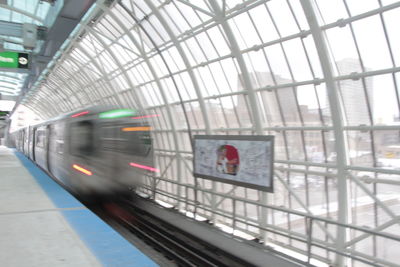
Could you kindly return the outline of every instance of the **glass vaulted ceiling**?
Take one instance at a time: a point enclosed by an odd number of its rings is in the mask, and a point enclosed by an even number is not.
[[[317,261],[338,266],[363,266],[368,265],[397,266],[400,261],[399,225],[400,207],[400,111],[399,84],[400,59],[399,46],[400,2],[387,0],[228,0],[165,1],[157,0],[122,0],[115,3],[109,8],[98,2],[92,17],[88,16],[73,40],[54,62],[52,66],[24,99],[23,103],[45,119],[88,106],[102,104],[144,108],[151,116],[157,164],[160,173],[150,176],[140,191],[161,203],[175,207],[184,214],[201,216],[233,234],[261,240],[265,245],[294,252]],[[272,194],[193,177],[191,137],[195,134],[252,135],[270,134],[275,136],[274,193]]]
[[[44,26],[44,22],[50,7],[49,3],[38,0],[4,0],[0,2],[0,20],[5,21],[17,23],[27,23],[34,24],[38,26]],[[4,35],[0,35],[0,40],[4,40],[4,50],[10,50],[23,51],[25,50],[22,44],[22,38],[16,37],[11,37]],[[6,2],[8,4],[3,4],[2,2]]]
[[[0,21],[17,23],[21,24],[26,23],[34,24],[38,26],[44,26],[44,22],[50,7],[49,3],[38,0],[2,0],[0,3]],[[3,68],[0,72],[0,94],[7,96],[18,96],[24,84],[24,82],[28,74],[26,73],[18,73],[9,71]],[[9,36],[0,31],[0,42],[3,46],[2,51],[32,52],[31,50],[26,50],[23,46],[23,41],[21,37]],[[41,48],[39,43],[34,51],[36,51]],[[1,104],[0,109],[1,111]]]
[[[19,93],[24,83],[24,81],[27,76],[27,74],[23,73],[19,73],[3,71],[0,71],[0,92],[2,95],[6,95],[17,96]]]

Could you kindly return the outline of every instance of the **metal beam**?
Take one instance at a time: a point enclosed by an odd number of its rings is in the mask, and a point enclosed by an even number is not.
[[[30,13],[18,8],[16,8],[12,6],[8,5],[0,4],[0,8],[8,9],[9,10],[14,12],[19,13],[30,18],[39,22],[40,22],[42,25],[44,21],[43,19],[39,17],[34,15],[35,14]]]
[[[346,166],[348,161],[345,149],[346,148],[343,127],[343,118],[339,100],[338,89],[333,77],[333,65],[329,56],[327,42],[323,35],[322,29],[318,23],[317,16],[310,0],[301,0],[300,2],[307,19],[321,63],[321,65],[327,89],[327,96],[329,100],[334,128],[335,146],[337,150],[338,188],[338,222],[344,224],[348,224],[348,211],[347,175]],[[346,235],[346,227],[339,227],[337,231],[337,251],[345,251]],[[346,266],[344,257],[337,254],[336,259],[336,264],[339,266]]]
[[[161,82],[154,67],[149,60],[147,55],[144,50],[140,45],[140,43],[128,30],[127,35],[129,36],[136,47],[140,52],[147,65],[152,76],[160,92],[161,98],[163,99],[164,103],[168,104],[165,88]],[[170,105],[166,105],[166,113],[168,119],[170,123],[173,140],[173,145],[175,148],[175,154],[179,156],[180,146],[181,146],[179,140],[177,133],[177,127],[174,119],[173,118],[174,116],[173,111]],[[123,3],[119,3],[124,10],[128,13],[137,24],[138,26],[149,39],[157,51],[157,46],[154,41],[134,14],[132,14],[129,10]],[[164,63],[167,69],[169,69],[169,67],[164,59],[162,54],[159,52],[160,56]],[[121,25],[124,29],[126,27]],[[180,167],[178,164],[179,169],[180,171]],[[130,79],[127,80],[130,82]]]
[[[204,121],[206,134],[211,135],[211,130],[210,123],[205,102],[199,85],[198,80],[191,66],[190,62],[181,45],[181,44],[176,37],[171,28],[165,19],[154,4],[150,1],[146,1],[148,5],[154,14],[164,26],[165,31],[166,31],[174,45],[178,51],[184,63],[192,83],[197,96],[197,100],[199,103],[202,116]],[[180,100],[183,111],[186,113],[186,109],[184,105],[183,100],[179,91],[183,89],[178,87],[175,82],[174,85]],[[216,183],[212,181],[213,190],[216,190]],[[169,74],[172,79],[174,79],[172,73],[168,67]],[[188,131],[190,141],[192,141],[191,131]],[[216,200],[214,196],[211,203],[215,204]],[[180,194],[181,187],[178,187],[178,194]],[[176,160],[181,161],[182,160],[180,156]],[[188,120],[187,123],[188,127],[190,127],[190,123]],[[214,16],[211,13],[210,16]],[[212,219],[214,220],[214,214]],[[185,117],[187,120],[187,115]],[[178,161],[178,166],[180,163]],[[159,54],[162,56],[162,53]]]
[[[177,0],[177,1],[190,7],[193,8],[193,9],[203,13],[211,17],[213,17],[216,15],[214,14],[213,13],[206,10],[198,6],[197,6],[194,4],[184,0]],[[153,11],[154,13],[154,10]]]
[[[18,96],[14,95],[5,95],[1,94],[1,91],[0,93],[0,100],[4,100],[15,101],[17,100]]]
[[[249,72],[242,53],[241,53],[239,45],[231,28],[226,19],[226,15],[219,5],[216,0],[208,0],[210,5],[215,14],[215,19],[221,26],[226,36],[228,42],[231,48],[232,54],[237,61],[240,70],[242,74],[243,82],[243,87],[247,89],[247,95],[249,103],[248,110],[251,116],[255,134],[258,135],[263,135],[262,123],[262,119],[261,115],[259,102],[253,85],[250,78]],[[259,220],[261,226],[265,226],[267,221],[267,213],[266,209],[262,208],[261,213]],[[260,202],[264,204],[268,204],[268,200],[266,192],[259,192],[260,196]],[[264,240],[268,239],[267,238],[267,232],[262,233]]]
[[[284,180],[280,175],[275,172],[275,174],[274,174],[286,189],[286,190],[290,192],[290,193],[300,205],[307,213],[309,215],[314,215],[311,211],[301,199],[297,194],[297,193],[293,191],[290,187]],[[322,231],[333,241],[335,241],[335,239],[326,227],[324,227],[322,223],[318,221],[316,221],[316,222]]]
[[[23,73],[30,73],[30,69],[20,69],[14,68],[16,69],[10,68],[0,68],[0,71],[5,72]]]
[[[375,228],[374,231],[382,231],[383,229],[388,227],[394,224],[399,222],[400,216],[396,216],[396,214],[385,205],[377,196],[370,192],[368,188],[356,177],[350,173],[348,173],[351,180],[357,184],[367,195],[371,197],[380,208],[387,213],[392,220],[386,223]],[[362,235],[361,235],[346,243],[346,246],[350,246],[370,236],[370,234],[366,233]]]
[[[18,23],[0,20],[0,35],[23,38],[23,25],[22,23]],[[41,26],[40,25],[37,29],[37,39],[40,40],[44,40],[48,28]]]
[[[55,56],[56,52],[60,50],[61,46],[67,39],[70,34],[79,23],[82,18],[92,5],[94,4],[95,0],[70,0],[66,1],[62,1],[63,5],[61,9],[57,4],[51,7],[51,11],[45,21],[41,21],[42,24],[53,25],[46,31],[45,42],[40,51],[36,56],[38,57],[38,62],[34,58],[32,64],[32,71],[25,81],[24,86],[28,91],[32,88],[36,81],[40,79],[40,75],[53,57]],[[44,27],[38,27],[38,39],[42,38],[40,29],[44,29]],[[51,18],[55,12],[59,12],[56,18]],[[16,105],[13,111],[15,110],[18,105]],[[56,9],[60,8],[60,11]]]
[[[0,20],[0,34],[3,35],[15,37],[22,37],[22,24],[20,23],[11,22]]]

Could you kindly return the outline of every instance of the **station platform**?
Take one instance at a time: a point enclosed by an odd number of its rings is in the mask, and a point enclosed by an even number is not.
[[[158,266],[155,262],[126,240],[55,182],[20,152],[0,146],[0,260],[1,266],[38,266],[42,267],[53,266]]]

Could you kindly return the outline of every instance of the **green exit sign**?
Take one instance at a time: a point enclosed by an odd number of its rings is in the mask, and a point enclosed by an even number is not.
[[[5,120],[7,116],[7,114],[8,116],[10,112],[8,111],[0,111],[0,120]]]
[[[28,54],[26,53],[10,52],[6,51],[8,52],[0,52],[0,68],[20,68],[27,69],[29,65],[29,61]]]

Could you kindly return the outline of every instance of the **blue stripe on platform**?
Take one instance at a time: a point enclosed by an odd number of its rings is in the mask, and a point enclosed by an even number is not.
[[[64,216],[80,237],[104,266],[143,266],[150,267],[159,266],[150,259],[139,250],[127,241],[118,233],[105,223],[89,210],[83,209],[81,210],[65,210],[61,211]],[[84,207],[82,204],[61,187],[50,177],[22,154],[22,153],[15,151],[15,154],[18,158],[31,174],[53,202],[57,208],[71,208]]]

